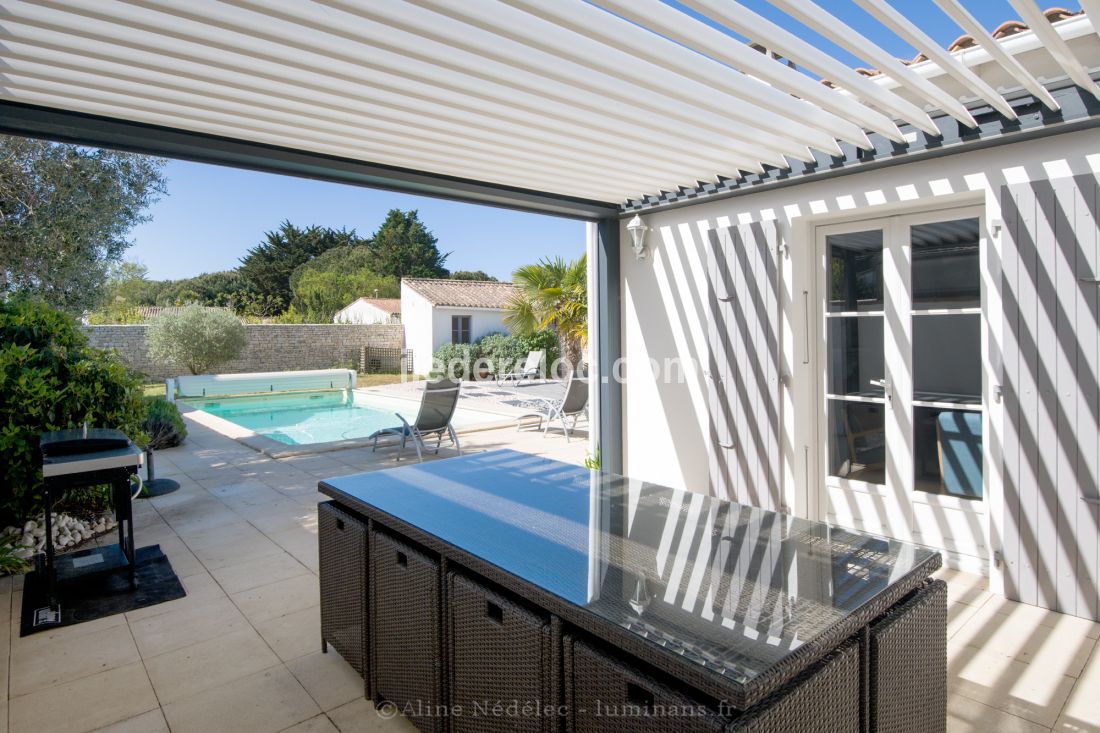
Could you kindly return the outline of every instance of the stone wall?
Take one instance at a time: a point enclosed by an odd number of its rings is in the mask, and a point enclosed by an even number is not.
[[[402,325],[382,324],[359,325],[349,324],[246,324],[247,344],[240,357],[218,369],[219,373],[232,373],[326,369],[341,365],[358,368],[360,347],[389,348],[404,348],[404,331]],[[145,343],[146,325],[104,325],[83,327],[90,345],[99,348],[114,348],[132,368],[145,374],[153,381],[185,374],[179,367],[164,367],[149,359]]]

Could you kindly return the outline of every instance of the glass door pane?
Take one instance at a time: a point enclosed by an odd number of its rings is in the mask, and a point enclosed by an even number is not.
[[[980,239],[979,219],[971,218],[911,226],[909,231],[912,254],[912,348],[913,394],[912,406],[915,489],[922,492],[971,499],[982,499],[982,401]]]
[[[979,219],[971,219],[916,225],[909,228],[912,251],[912,302],[914,311],[967,308],[980,309],[980,242]]]
[[[885,483],[886,450],[885,409],[884,307],[882,279],[883,255],[883,233],[881,229],[826,236],[826,255],[828,299],[826,317],[828,472],[835,477],[878,484]]]

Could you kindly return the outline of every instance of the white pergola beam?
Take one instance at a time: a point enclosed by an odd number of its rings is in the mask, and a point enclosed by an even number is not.
[[[128,104],[136,121],[179,127],[182,122],[190,129],[283,146],[297,135],[298,146],[317,152],[368,155],[372,161],[405,167],[417,166],[449,175],[469,177],[500,183],[522,179],[528,187],[568,195],[579,190],[586,196],[598,196],[605,200],[615,200],[624,195],[635,196],[642,192],[628,179],[621,179],[611,175],[601,177],[594,172],[591,176],[577,177],[512,161],[494,162],[484,157],[464,151],[423,144],[414,145],[404,138],[401,145],[381,140],[353,139],[252,117],[243,123],[239,115],[192,107],[182,103],[139,97],[130,94],[91,90],[78,86],[38,80],[30,84],[8,83],[4,91],[15,91],[54,104],[64,99],[74,100],[76,111],[102,115],[122,103]]]
[[[490,84],[477,84],[463,77],[440,72],[454,85],[431,84],[418,77],[400,76],[387,70],[379,61],[398,66],[406,60],[383,49],[368,50],[375,58],[356,63],[331,55],[321,55],[300,48],[292,61],[265,53],[265,42],[236,31],[150,11],[143,12],[138,30],[128,25],[126,16],[105,18],[95,10],[109,11],[116,6],[90,3],[88,12],[74,15],[11,0],[10,5],[19,7],[19,16],[63,32],[66,37],[80,38],[87,33],[119,46],[128,45],[151,60],[171,53],[182,59],[199,58],[212,65],[241,70],[261,80],[274,79],[278,84],[287,79],[307,90],[312,86],[371,102],[373,90],[361,78],[389,84],[393,94],[400,94],[403,85],[406,94],[426,100],[437,98],[458,108],[481,105],[496,115],[518,117],[520,125],[537,119],[542,125],[560,126],[570,134],[595,134],[633,144],[638,151],[652,149],[657,157],[665,154],[687,161],[696,160],[699,170],[759,169],[760,151],[732,150],[725,143],[690,139],[671,128],[667,131],[657,125],[647,126],[611,114],[606,117],[556,103],[525,90],[504,89]],[[412,61],[404,67],[418,69],[426,65]],[[786,165],[782,158],[766,161],[778,165]],[[203,42],[188,40],[203,37]]]
[[[741,70],[793,95],[816,104],[866,129],[879,133],[896,142],[904,142],[904,138],[897,126],[889,117],[863,104],[853,96],[840,93],[744,44],[730,42],[730,37],[658,0],[597,0],[601,7],[635,24],[649,29],[680,45]],[[522,0],[526,4],[533,4],[528,0]]]
[[[1079,0],[1081,8],[1089,18],[1100,18],[1100,0]],[[1100,28],[1094,27],[1094,31],[1100,36]]]
[[[871,148],[870,131],[903,144],[902,122],[939,136],[930,113],[940,110],[972,127],[974,118],[948,88],[984,101],[1012,119],[1013,109],[974,63],[997,63],[1048,107],[1058,108],[1052,96],[1010,51],[1019,45],[995,41],[957,0],[934,0],[990,54],[949,54],[920,29],[920,23],[888,0],[855,0],[864,10],[930,60],[919,68],[909,68],[810,0],[769,0],[788,15],[880,69],[884,76],[870,79],[735,0],[680,0],[707,17],[705,21],[660,0],[313,0],[0,0],[0,99],[346,158],[485,185],[611,202],[639,199],[755,172],[845,152],[841,144]],[[1100,89],[1064,39],[1067,32],[1051,26],[1032,0],[1009,0],[1068,76],[1099,99]],[[1081,0],[1087,11],[1099,12],[1100,0]],[[734,33],[768,50],[763,54]]]
[[[934,0],[939,7],[958,24],[961,29],[970,36],[1013,77],[1026,89],[1050,109],[1056,111],[1061,107],[1049,92],[1015,57],[1005,51],[1000,44],[958,0]]]
[[[598,112],[613,106],[637,119],[650,118],[657,124],[671,124],[684,133],[734,141],[770,152],[771,156],[787,155],[806,161],[814,158],[799,139],[744,122],[744,109],[729,115],[701,102],[660,105],[661,93],[587,68],[468,24],[465,28],[441,15],[395,0],[337,9],[331,6],[322,19],[312,18],[312,24],[322,27],[324,38],[312,44],[312,48],[339,48],[346,57],[370,55],[390,44],[400,44],[417,60],[428,64],[436,75],[456,75],[471,79],[489,79],[515,90],[540,89],[545,94]],[[252,12],[250,21],[262,31],[282,28],[283,18],[306,20],[312,7],[294,0],[238,0]],[[307,33],[282,31],[287,43],[305,44]],[[171,0],[145,0],[168,12],[175,12],[176,3]],[[340,36],[349,32],[374,45],[370,48]],[[447,34],[447,41],[435,40],[432,34]],[[229,18],[231,14],[218,8],[219,17]],[[498,11],[511,10],[495,5]]]
[[[1046,49],[1074,83],[1100,99],[1100,87],[1093,81],[1084,65],[1074,54],[1067,43],[1057,32],[1033,0],[1008,0],[1024,21],[1039,38]]]
[[[978,97],[986,101],[1008,119],[1017,119],[1016,113],[1004,98],[987,83],[940,46],[922,30],[884,0],[854,0],[857,4],[925,56],[934,62],[948,74]]]
[[[892,77],[918,96],[926,100],[929,105],[941,109],[970,127],[978,126],[972,116],[961,102],[928,80],[911,70],[892,55],[810,0],[768,0],[771,4],[779,8],[792,17],[807,25],[840,47],[870,63],[882,72]]]
[[[868,79],[821,50],[734,0],[682,0],[685,4],[731,29],[844,88],[867,104],[873,105],[932,135],[940,135],[939,131],[929,115],[918,106]]]
[[[467,139],[492,145],[491,150],[526,157],[533,153],[543,154],[546,161],[562,160],[581,169],[589,169],[593,155],[606,155],[610,148],[544,130],[538,134],[520,125],[501,125],[494,117],[470,115],[460,125],[432,114],[432,108],[422,109],[380,107],[378,102],[367,103],[314,89],[308,97],[288,94],[282,90],[250,86],[260,80],[228,70],[208,67],[202,77],[178,75],[182,61],[169,64],[141,67],[123,62],[127,56],[118,46],[112,50],[116,60],[100,56],[78,55],[69,50],[45,48],[3,35],[12,29],[10,24],[0,32],[3,43],[0,54],[12,71],[51,77],[50,72],[81,77],[89,73],[95,74],[88,83],[93,88],[112,78],[161,90],[175,89],[199,99],[205,98],[218,103],[247,103],[259,110],[301,115],[300,124],[317,123],[366,127],[381,126],[382,131],[411,130],[435,139],[460,141]],[[677,166],[666,166],[660,158],[641,155],[635,150],[620,148],[614,154],[624,170],[663,176],[668,180],[684,180],[692,175],[681,160]],[[708,169],[699,179],[711,179],[718,174]]]
[[[281,134],[291,130],[302,130],[303,138],[333,145],[344,139],[350,144],[367,147],[384,144],[388,147],[440,156],[453,155],[455,160],[488,161],[501,149],[499,144],[451,135],[433,134],[411,139],[397,127],[361,121],[337,123],[319,120],[308,112],[295,114],[227,99],[218,99],[154,85],[129,82],[92,72],[69,70],[63,75],[12,61],[5,72],[10,86],[56,94],[71,93],[74,99],[95,95],[117,100],[130,99],[144,103],[146,110],[161,104],[164,108],[181,110],[180,117],[186,118],[186,110],[220,115],[229,114],[269,127],[259,128],[273,134]],[[516,165],[517,172],[565,181],[571,180],[591,185],[608,179],[598,178],[589,166],[555,157],[551,151],[527,151],[513,147],[507,150],[507,158]],[[644,190],[647,181],[653,181],[644,169],[634,170],[620,168],[613,173],[613,181],[634,191]]]
[[[824,149],[807,138],[807,145],[834,152],[837,138],[868,149],[872,146],[860,126],[821,107],[793,97],[783,91],[734,69],[727,67],[581,0],[558,0],[548,3],[537,0],[503,0],[507,4],[566,30],[574,36],[584,36],[590,52],[593,45],[610,55],[623,54],[621,67],[637,81],[638,75],[661,74],[673,85],[678,84],[677,75],[695,85],[719,91],[734,99],[739,110],[747,103],[755,104],[783,119],[814,128],[828,135],[830,144]],[[582,59],[587,55],[583,49],[576,49]],[[758,118],[757,122],[767,125],[766,119]],[[760,62],[771,63],[770,59],[759,58]],[[752,54],[751,49],[741,48]]]

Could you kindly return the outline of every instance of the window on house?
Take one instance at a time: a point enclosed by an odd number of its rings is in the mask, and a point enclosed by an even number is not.
[[[452,344],[467,344],[471,342],[471,316],[452,316]]]

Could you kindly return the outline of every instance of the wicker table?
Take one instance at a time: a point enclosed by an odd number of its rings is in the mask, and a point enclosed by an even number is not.
[[[924,548],[506,450],[326,480],[318,488],[333,499],[320,508],[320,561],[323,647],[330,643],[362,673],[368,698],[393,703],[423,731],[593,731],[943,731],[946,717],[946,589],[928,576],[940,565],[940,555]]]

